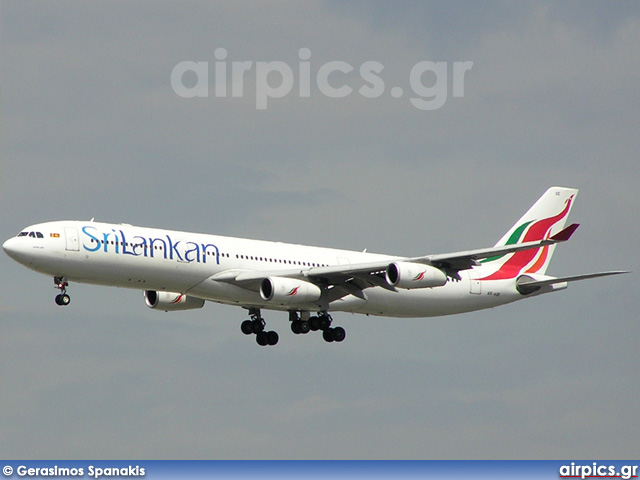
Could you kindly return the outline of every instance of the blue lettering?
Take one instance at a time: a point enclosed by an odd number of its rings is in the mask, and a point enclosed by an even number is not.
[[[89,233],[87,230],[90,229],[96,230],[96,228],[92,226],[85,226],[82,228],[82,232],[95,242],[95,248],[90,248],[85,244],[83,242],[83,248],[88,251],[93,252],[97,251],[100,247],[100,244],[98,238]]]
[[[139,238],[140,242],[135,242],[133,246],[133,254],[137,256],[142,255],[147,256],[147,243],[146,239],[140,236],[136,236],[132,238],[135,240]],[[136,249],[139,248],[143,248],[143,252],[137,252]]]
[[[210,247],[214,249],[214,250],[213,254],[216,260],[216,264],[220,264],[219,255],[219,251],[217,246],[212,244],[202,244],[202,263],[206,263],[207,249]]]
[[[214,256],[216,264],[220,265],[220,255],[218,247],[213,244],[198,243],[184,240],[174,241],[169,234],[161,238],[154,238],[139,236],[134,236],[129,243],[123,230],[112,229],[110,233],[99,232],[96,227],[89,225],[82,227],[82,233],[87,237],[83,239],[83,249],[90,252],[96,252],[102,249],[105,253],[109,253],[109,243],[112,242],[115,247],[112,251],[116,254],[150,257],[155,258],[155,249],[162,249],[162,258],[184,262],[207,263],[207,256]]]
[[[104,243],[104,252],[107,253],[108,251],[108,244],[109,240],[108,240],[111,234],[112,233],[103,233]]]
[[[181,241],[179,241],[174,244],[170,236],[166,235],[168,242],[169,253],[169,257],[172,261],[174,252],[176,256],[178,260],[179,261],[184,261],[177,248]]]
[[[155,244],[156,242],[160,242],[162,243],[162,247],[163,253],[165,260],[167,257],[167,250],[166,243],[163,239],[157,238],[150,238],[149,241],[150,255],[153,259],[154,255]]]
[[[113,228],[112,231],[115,235],[116,239],[115,244],[115,253],[118,254],[119,254],[119,239],[117,235],[117,233]]]
[[[121,229],[120,231],[122,239],[123,250],[122,253],[126,255],[136,255],[136,253],[128,250],[127,247],[128,247],[128,243],[125,235],[123,231]]]
[[[200,261],[200,252],[199,245],[193,242],[187,242],[187,246],[192,247],[185,251],[185,260],[189,262],[191,262],[195,261],[199,263]],[[194,256],[190,254],[195,254],[195,256]]]

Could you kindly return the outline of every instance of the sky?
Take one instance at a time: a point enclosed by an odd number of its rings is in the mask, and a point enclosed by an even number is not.
[[[582,225],[569,243],[558,247],[548,273],[556,276],[622,269],[633,274],[574,283],[564,291],[486,311],[429,319],[395,319],[336,313],[334,320],[348,331],[342,344],[326,344],[319,335],[294,336],[281,312],[263,312],[270,328],[281,333],[278,346],[264,349],[240,332],[245,310],[208,303],[202,310],[162,313],[146,308],[140,291],[70,284],[71,305],[63,310],[55,305],[53,282],[0,254],[0,457],[29,459],[485,459],[636,458],[640,447],[638,294],[633,286],[638,271],[640,144],[640,6],[635,2],[341,2],[329,1],[225,2],[27,1],[1,3],[0,12],[0,238],[4,241],[28,225],[51,220],[86,219],[412,256],[492,246],[548,187],[556,185],[581,189],[569,220]],[[187,92],[205,85],[208,96],[184,97],[172,85],[172,71],[183,62],[207,62],[205,84],[193,69],[178,78]],[[375,77],[383,90],[369,96],[361,67],[382,66]],[[410,99],[431,100],[436,87],[442,106],[428,110],[416,107]],[[252,62],[241,82],[230,73],[241,62]],[[473,63],[456,84],[455,64]],[[322,77],[328,66],[353,67]],[[257,66],[281,69],[260,78]],[[218,65],[226,66],[228,77],[215,79]],[[347,96],[332,95],[342,85],[351,88]],[[446,77],[426,68],[444,64]]]

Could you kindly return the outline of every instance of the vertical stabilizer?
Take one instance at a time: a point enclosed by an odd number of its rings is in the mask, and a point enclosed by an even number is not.
[[[578,192],[577,188],[551,187],[537,201],[498,242],[495,246],[502,246],[546,239],[561,231],[564,227]],[[526,250],[520,252],[488,258],[482,261],[482,280],[494,280],[512,278],[525,273],[532,273],[545,274],[556,246],[550,245],[538,249]]]

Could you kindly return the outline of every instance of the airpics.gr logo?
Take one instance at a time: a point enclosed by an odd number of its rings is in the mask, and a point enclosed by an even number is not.
[[[161,258],[189,263],[207,263],[207,257],[213,257],[218,265],[220,264],[220,256],[218,247],[214,244],[180,240],[175,240],[168,234],[157,237],[148,237],[135,235],[128,238],[123,230],[117,230],[113,229],[109,232],[102,232],[93,226],[84,226],[81,231],[84,235],[83,248],[89,252],[96,252],[100,251],[122,255],[139,256],[153,258]]]
[[[293,93],[302,98],[308,98],[317,93],[329,98],[343,98],[356,94],[369,99],[382,97],[386,93],[396,100],[405,97],[405,88],[397,85],[390,88],[381,74],[386,68],[381,62],[371,60],[365,61],[357,68],[342,60],[329,61],[319,65],[312,65],[310,48],[300,48],[298,52],[299,63],[293,66],[283,61],[227,61],[227,49],[220,47],[214,50],[215,61],[210,75],[209,61],[182,61],[176,64],[171,71],[170,80],[173,91],[182,98],[210,97],[209,76],[213,77],[213,96],[217,98],[244,98],[246,85],[251,85],[255,92],[255,105],[257,110],[265,110],[269,100],[279,99]],[[436,62],[432,61],[419,61],[411,67],[408,73],[408,81],[412,96],[408,97],[410,104],[420,110],[431,111],[439,109],[447,102],[450,87],[454,98],[464,97],[465,74],[473,68],[473,61]],[[184,76],[190,77],[185,84]]]

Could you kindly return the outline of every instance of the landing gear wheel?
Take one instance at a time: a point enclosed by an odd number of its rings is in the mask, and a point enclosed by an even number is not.
[[[65,293],[66,294],[60,294],[55,297],[55,303],[60,306],[65,306],[69,305],[70,301],[70,297],[69,295]]]
[[[328,329],[323,331],[323,338],[326,342],[330,343],[334,341],[332,329]]]
[[[323,332],[323,338],[327,343],[336,342],[342,342],[346,338],[346,334],[345,330],[341,327],[336,327],[334,328],[330,328],[324,331]]]
[[[336,342],[341,342],[346,338],[346,334],[345,330],[341,327],[336,327],[332,329],[331,328],[332,332],[333,340]]]
[[[262,332],[263,332],[265,324],[264,325],[264,321],[261,317],[256,319],[252,320],[252,333],[256,334],[256,335]]]
[[[252,326],[252,320],[246,320],[242,322],[241,326],[241,330],[245,335],[249,335],[253,333]]]
[[[266,332],[262,331],[256,335],[256,342],[261,346],[273,346],[277,344],[279,340],[279,337],[276,331],[270,331]]]
[[[301,334],[301,321],[299,320],[293,320],[291,323],[291,329],[294,334]]]
[[[320,329],[321,323],[319,317],[315,316],[313,316],[309,318],[310,329],[313,331],[317,331]]]
[[[270,331],[266,333],[267,342],[269,346],[273,346],[277,344],[279,340],[279,337],[276,331]]]
[[[301,320],[300,323],[300,333],[302,334],[306,334],[311,330],[311,326],[309,321]]]
[[[319,329],[325,331],[330,328],[331,322],[331,317],[327,315],[322,315],[318,317],[319,319]]]

